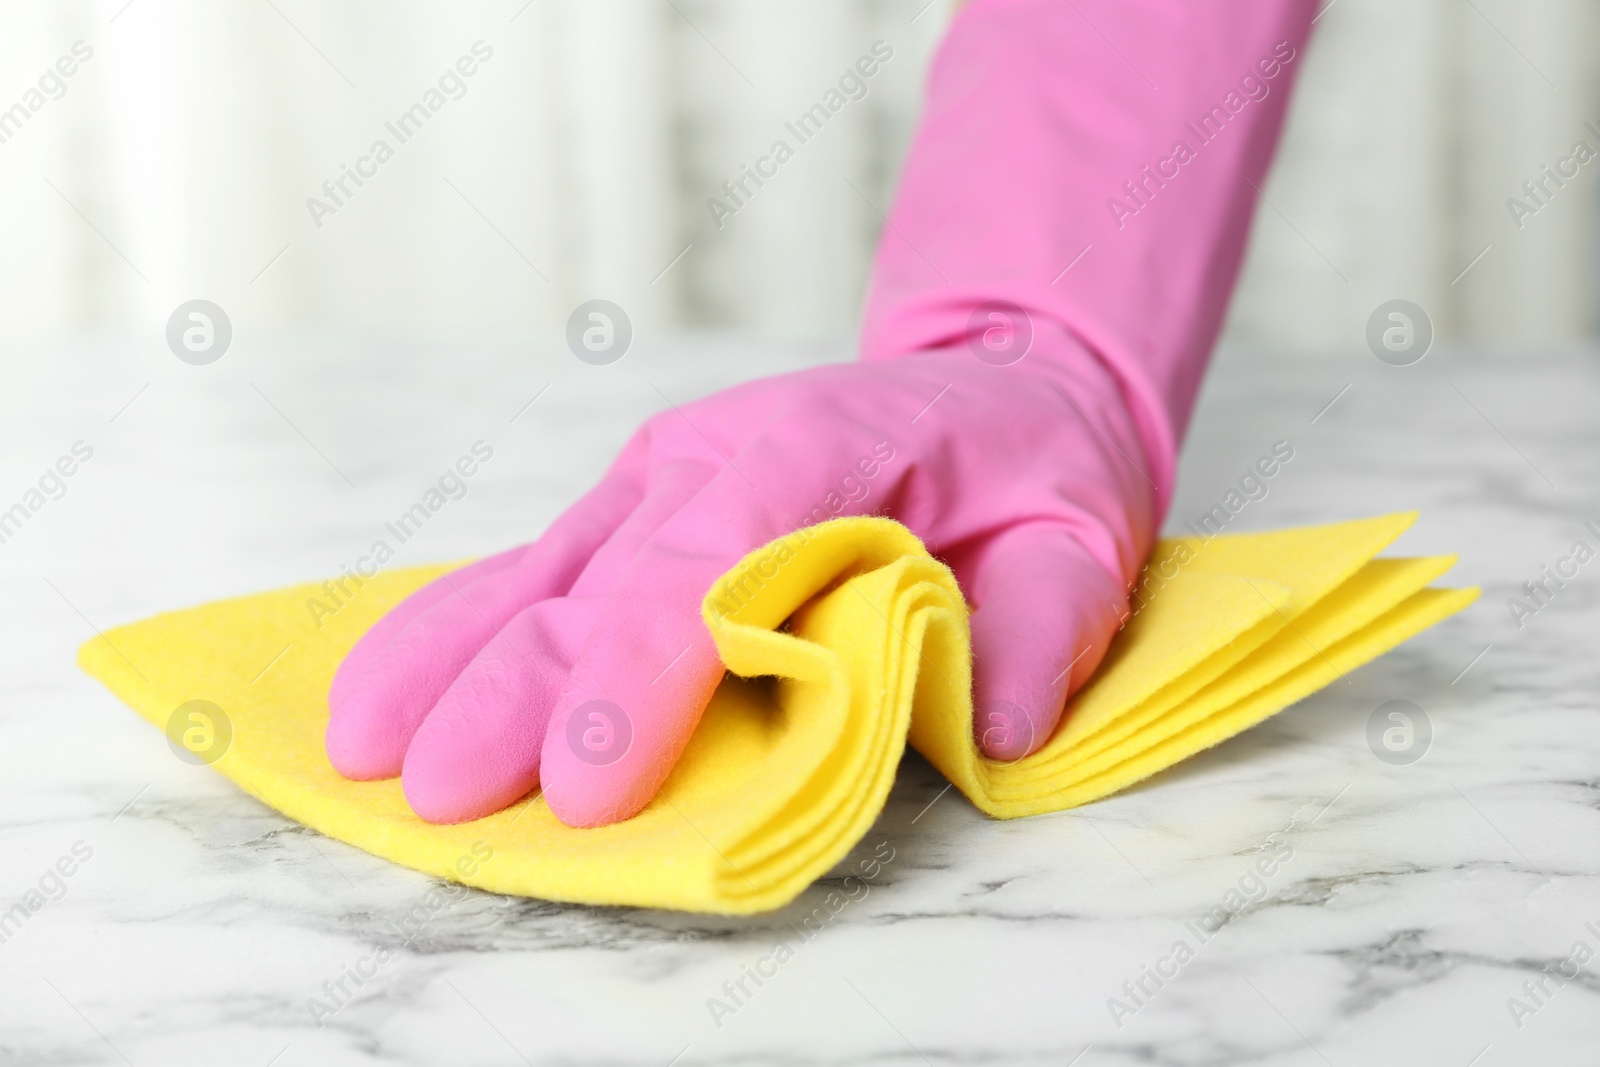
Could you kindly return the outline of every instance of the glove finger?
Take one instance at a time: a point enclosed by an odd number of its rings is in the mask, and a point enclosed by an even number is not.
[[[624,469],[611,475],[555,520],[542,538],[520,550],[502,554],[503,566],[487,567],[465,577],[448,573],[420,591],[402,624],[375,635],[370,646],[359,645],[338,669],[329,693],[330,718],[325,741],[330,760],[344,776],[364,780],[400,775],[405,752],[418,726],[453,681],[497,630],[523,609],[541,600],[565,594],[589,558],[638,503],[639,489],[634,470]]]
[[[604,601],[584,594],[583,586],[608,589],[620,574],[622,563],[715,474],[710,463],[676,460],[651,467],[647,495],[594,553],[568,595],[528,607],[485,643],[424,718],[405,754],[402,780],[414,811],[433,822],[455,822],[492,813],[524,796],[537,782],[545,729],[560,691]]]
[[[561,695],[545,736],[542,773],[546,799],[554,813],[570,826],[598,826],[629,817],[648,804],[680,756],[724,671],[700,612],[702,599],[714,581],[751,551],[793,528],[786,524],[835,491],[839,468],[849,470],[843,442],[823,454],[814,434],[778,432],[764,438],[719,471],[709,484],[643,543],[610,594]],[[835,515],[869,510],[867,501],[844,501]],[[601,752],[585,742],[585,737],[607,740]]]
[[[379,619],[357,642],[341,662],[331,691],[337,693],[343,677],[347,679],[362,671],[364,663],[374,658],[415,619],[440,602],[456,594],[456,590],[469,586],[490,575],[505,572],[514,567],[532,545],[524,544],[474,562],[449,574],[450,582],[443,577],[432,581],[408,596]]]
[[[404,758],[402,783],[410,807],[423,818],[433,823],[455,823],[486,816],[518,801],[538,786],[541,750],[547,724],[559,691],[602,605],[600,600],[559,597],[541,601],[519,613],[494,635],[455,679],[419,727]]]
[[[520,545],[457,570],[422,587],[393,608],[362,636],[341,663],[334,685],[335,693],[341,687],[340,676],[355,677],[363,672],[365,663],[375,657],[414,620],[436,604],[450,598],[492,572],[507,571],[521,562],[531,549],[543,541],[559,538],[566,526],[582,518],[585,509],[599,506],[598,498],[618,491],[629,483],[637,483],[645,461],[648,443],[641,434],[631,439],[598,484],[556,519],[544,536],[537,542]],[[535,558],[518,580],[535,582],[549,564]]]
[[[727,455],[739,450],[735,442],[762,441],[763,430],[770,430],[777,401],[795,402],[799,393],[793,377],[745,382],[710,398],[654,416],[641,431],[656,455],[648,470],[648,497],[594,554],[571,589],[571,596],[609,596],[630,568],[639,552],[661,527],[720,476],[728,479],[732,491],[747,495],[754,486],[729,465]],[[802,451],[789,457],[790,469],[775,474],[771,484],[792,486],[800,471],[817,466],[822,457]],[[807,372],[814,382],[825,382],[829,367]],[[740,468],[758,461],[748,456],[738,461]]]
[[[645,498],[593,553],[572,585],[570,595],[577,597],[599,597],[611,593],[644,544],[714,478],[722,462],[702,459],[683,458],[653,466],[649,473],[649,487]]]
[[[1104,655],[1121,619],[1125,595],[1117,582],[1064,526],[1033,522],[991,537],[969,558],[956,563],[955,570],[975,608],[971,618],[974,683],[974,739],[983,755],[1012,762],[1034,752],[1049,739],[1061,718],[1066,698],[1090,677]]]

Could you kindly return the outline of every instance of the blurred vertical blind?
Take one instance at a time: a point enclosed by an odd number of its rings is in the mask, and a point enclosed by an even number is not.
[[[947,0],[510,0],[470,4],[315,3],[310,0],[39,2],[0,7],[0,339],[158,328],[178,302],[202,296],[226,307],[239,331],[347,327],[387,334],[557,333],[579,301],[602,296],[626,307],[639,330],[726,328],[777,336],[841,336],[854,329],[871,252],[915,118],[925,65],[947,21]],[[1596,309],[1596,163],[1576,160],[1579,141],[1600,153],[1600,9],[1590,0],[1333,1],[1320,16],[1279,163],[1263,194],[1245,277],[1228,325],[1235,338],[1296,349],[1356,345],[1371,308],[1396,296],[1421,302],[1446,338],[1559,342],[1592,335]]]

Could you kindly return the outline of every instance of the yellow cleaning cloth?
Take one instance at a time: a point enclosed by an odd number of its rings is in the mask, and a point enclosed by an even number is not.
[[[398,781],[354,782],[340,777],[323,753],[327,691],[337,665],[361,634],[396,603],[450,567],[422,567],[380,574],[320,627],[305,605],[320,589],[309,585],[209,604],[121,627],[81,647],[81,666],[176,741],[195,726],[232,733],[215,767],[260,800],[318,831],[418,870],[497,892],[596,904],[624,904],[732,914],[777,909],[834,866],[866,833],[885,802],[907,738],[985,813],[1004,818],[1071,808],[1124,788],[1260,721],[1472,602],[1478,591],[1426,588],[1454,559],[1373,559],[1415,516],[1395,515],[1323,527],[1160,543],[1138,588],[1133,614],[1091,683],[1075,698],[1055,736],[1036,754],[1007,765],[980,757],[973,743],[968,612],[955,579],[904,526],[880,517],[841,519],[808,528],[751,554],[708,591],[702,611],[729,671],[683,757],[654,801],[633,820],[595,830],[564,827],[538,796],[492,816],[452,827],[428,824],[410,812]],[[219,707],[226,721],[192,720],[178,709],[197,699]]]

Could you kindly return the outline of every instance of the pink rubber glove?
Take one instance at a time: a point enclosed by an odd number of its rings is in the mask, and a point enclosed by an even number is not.
[[[567,824],[593,827],[633,815],[650,800],[680,755],[723,671],[698,609],[710,584],[756,546],[835,514],[883,513],[901,520],[952,566],[972,605],[977,743],[990,757],[1017,759],[1048,739],[1069,692],[1092,673],[1124,613],[1125,594],[1161,523],[1180,439],[1239,264],[1247,229],[1312,14],[1308,2],[976,0],[954,23],[931,75],[927,108],[876,263],[859,363],[750,383],[650,419],[602,480],[537,542],[484,561],[422,589],[375,626],[342,664],[331,691],[327,749],[337,769],[354,779],[401,775],[408,800],[423,818],[451,823],[495,812],[542,784],[550,808]]]

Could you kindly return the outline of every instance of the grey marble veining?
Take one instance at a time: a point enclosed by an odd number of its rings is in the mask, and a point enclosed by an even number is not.
[[[1131,791],[1075,812],[1005,823],[985,820],[916,756],[908,757],[886,811],[846,866],[882,847],[893,855],[867,889],[803,941],[794,926],[842,882],[825,879],[780,913],[745,920],[563,905],[454,890],[291,824],[208,770],[175,761],[160,736],[71,665],[76,645],[100,629],[166,609],[332,573],[475,439],[492,441],[496,458],[402,553],[402,564],[478,554],[533,535],[590,482],[643,415],[744,378],[845,356],[844,346],[784,346],[722,338],[646,343],[605,369],[538,345],[464,340],[448,344],[295,337],[253,341],[244,329],[228,357],[209,368],[179,365],[154,337],[8,352],[0,506],[7,506],[79,439],[95,454],[0,552],[0,900],[42,900],[0,943],[0,1061],[9,1064],[832,1064],[1440,1064],[1456,1067],[1591,1061],[1600,1042],[1600,968],[1576,957],[1600,950],[1600,673],[1592,648],[1600,607],[1600,559],[1586,565],[1520,626],[1506,603],[1600,521],[1600,360],[1595,352],[1434,352],[1414,367],[1388,367],[1361,351],[1312,360],[1226,350],[1213,368],[1185,452],[1170,530],[1212,506],[1256,458],[1284,440],[1295,456],[1235,521],[1247,530],[1417,508],[1422,518],[1395,551],[1462,554],[1451,581],[1484,585],[1479,604],[1272,720]],[[1395,698],[1422,707],[1433,730],[1427,755],[1406,767],[1381,762],[1367,744],[1368,717]],[[747,997],[727,992],[782,939],[793,953]],[[313,1018],[340,979],[353,994]]]

